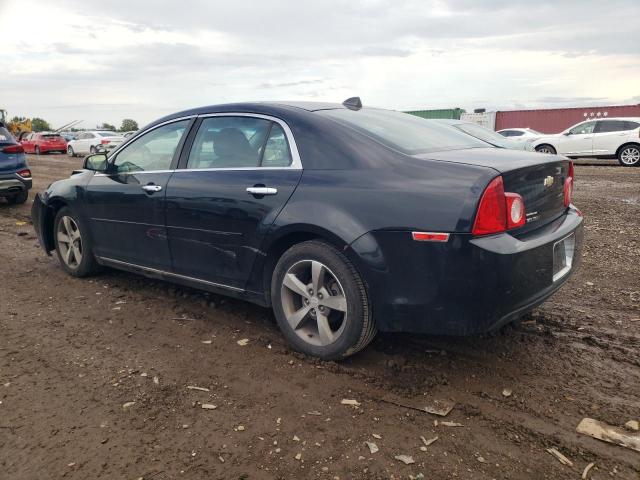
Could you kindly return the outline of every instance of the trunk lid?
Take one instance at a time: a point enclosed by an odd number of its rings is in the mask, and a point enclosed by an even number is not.
[[[423,158],[488,167],[493,169],[503,177],[505,192],[512,192],[521,195],[524,201],[526,213],[526,224],[519,230],[524,231],[543,225],[556,218],[565,211],[564,200],[564,183],[569,171],[569,160],[562,156],[542,154],[535,152],[514,151],[497,148],[458,150],[433,153],[419,156]]]

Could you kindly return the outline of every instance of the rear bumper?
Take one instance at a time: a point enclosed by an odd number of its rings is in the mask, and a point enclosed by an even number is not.
[[[10,195],[17,194],[23,191],[31,189],[32,185],[32,179],[25,179],[14,173],[11,174],[0,174],[0,196],[5,196]]]
[[[476,239],[467,234],[453,234],[447,243],[417,242],[412,240],[409,232],[388,231],[372,232],[360,238],[350,246],[366,283],[374,317],[380,330],[453,335],[467,335],[489,331],[516,319],[545,300],[564,284],[579,265],[583,239],[582,218],[574,208],[544,227],[518,237],[505,233]],[[561,278],[553,282],[553,247],[556,242],[572,234],[576,240],[571,270]]]
[[[67,150],[67,146],[65,145],[39,145],[40,152],[42,153],[53,152],[53,151],[66,152]]]

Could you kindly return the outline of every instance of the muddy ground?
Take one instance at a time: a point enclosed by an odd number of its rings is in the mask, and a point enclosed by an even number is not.
[[[0,298],[0,479],[278,479],[282,478],[359,479],[416,478],[437,479],[579,479],[586,464],[596,462],[588,478],[639,479],[640,453],[577,434],[574,429],[584,416],[619,425],[640,416],[640,169],[600,166],[578,166],[575,201],[586,217],[586,242],[582,269],[553,297],[518,324],[491,335],[466,339],[394,334],[381,335],[363,352],[341,364],[321,362],[294,353],[285,346],[270,311],[242,302],[111,270],[87,280],[70,278],[39,249],[29,219],[30,203],[16,208],[0,203],[0,256],[2,275]],[[37,191],[79,166],[82,160],[56,156],[30,157]],[[460,428],[433,424],[442,418],[381,401],[389,396],[406,403],[426,404],[438,398],[457,403],[445,420],[461,424]],[[545,450],[554,446],[574,464],[566,467]],[[406,466],[393,457],[410,454],[416,462]],[[421,437],[439,439],[421,452]],[[340,405],[344,398],[358,400],[360,407]],[[365,441],[375,442],[380,450],[371,455]],[[216,404],[217,409],[203,409],[201,404]],[[250,339],[245,347],[236,341]]]

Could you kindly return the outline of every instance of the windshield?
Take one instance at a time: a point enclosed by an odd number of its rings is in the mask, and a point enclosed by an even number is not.
[[[329,117],[370,137],[389,147],[409,155],[415,155],[438,151],[449,150],[487,147],[486,143],[444,124],[440,124],[408,114],[388,110],[364,109],[356,111],[345,109],[319,110],[318,114]]]
[[[472,136],[497,147],[506,148],[514,148],[514,144],[509,140],[500,134],[479,125],[470,123],[462,123],[458,124],[453,124],[454,127]]]
[[[9,143],[13,144],[15,142],[12,135],[10,134],[8,130],[1,126],[0,127],[0,144],[4,144]]]

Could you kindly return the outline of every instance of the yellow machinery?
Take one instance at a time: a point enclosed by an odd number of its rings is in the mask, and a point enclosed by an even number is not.
[[[17,119],[10,121],[8,119],[6,110],[0,108],[0,122],[4,124],[13,136],[17,138],[23,132],[32,132],[32,124],[31,120],[27,118]]]

